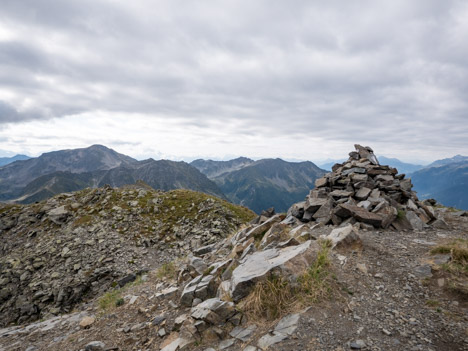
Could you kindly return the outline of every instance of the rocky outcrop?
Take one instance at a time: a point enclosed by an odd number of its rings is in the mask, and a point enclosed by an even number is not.
[[[254,214],[248,210],[207,195],[186,190],[161,192],[142,185],[116,189],[107,187],[60,195],[47,201],[31,205],[0,205],[0,327],[15,322],[23,322],[71,311],[76,304],[102,294],[112,286],[123,286],[134,281],[142,273],[165,262],[170,261],[188,251],[208,252],[232,231],[253,218]],[[203,266],[199,266],[198,280],[195,285],[193,298],[204,299],[215,296],[217,288],[208,276],[203,276]]]
[[[355,151],[350,152],[348,161],[342,164],[334,164],[332,171],[315,182],[315,187],[306,198],[304,202],[297,203],[289,209],[288,214],[304,222],[313,222],[338,225],[344,222],[353,223],[358,222],[378,228],[413,229],[421,230],[425,226],[436,220],[433,208],[420,202],[412,188],[411,179],[407,179],[404,174],[398,174],[397,170],[388,166],[380,165],[371,148],[355,145]]]

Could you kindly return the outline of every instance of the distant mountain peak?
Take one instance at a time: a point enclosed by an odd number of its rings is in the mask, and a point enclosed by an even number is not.
[[[428,164],[427,168],[434,167],[438,167],[447,165],[453,163],[463,162],[467,162],[468,160],[468,156],[465,156],[458,154],[450,158],[447,158],[435,161],[429,165]]]

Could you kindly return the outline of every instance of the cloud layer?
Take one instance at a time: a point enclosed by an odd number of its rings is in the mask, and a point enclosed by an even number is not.
[[[100,1],[4,0],[0,9],[0,135],[3,149],[44,150],[106,141],[112,145],[133,145],[133,152],[144,154],[160,152],[168,155],[221,157],[242,152],[248,156],[275,156],[318,159],[347,152],[355,141],[369,144],[390,156],[427,160],[457,153],[468,153],[468,60],[468,4],[463,1],[305,1]],[[93,126],[107,124],[115,135],[100,134],[86,127],[85,121],[94,120]],[[155,138],[167,140],[164,145],[144,136],[150,130]],[[42,135],[33,131],[44,127]]]

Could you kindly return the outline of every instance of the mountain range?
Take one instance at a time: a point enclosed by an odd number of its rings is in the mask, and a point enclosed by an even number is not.
[[[12,157],[0,157],[0,167],[16,161],[26,160],[32,158],[26,155],[18,154]]]
[[[217,184],[230,201],[247,207],[258,213],[269,207],[274,207],[276,211],[283,212],[287,210],[291,204],[302,200],[314,186],[315,181],[327,172],[309,161],[303,162],[288,162],[281,159],[264,159],[256,161],[245,158],[239,158],[229,161],[195,160],[191,164],[205,174]]]
[[[87,148],[49,152],[35,158],[22,155],[0,159],[9,163],[0,167],[0,201],[27,203],[43,200],[59,193],[74,191],[90,187],[98,187],[108,184],[115,187],[142,181],[156,189],[167,190],[183,188],[199,191],[222,198],[247,207],[258,213],[272,206],[279,212],[286,211],[290,205],[303,199],[314,186],[314,181],[327,172],[311,162],[289,162],[279,159],[264,159],[255,161],[244,156],[228,161],[218,161],[198,159],[190,163],[151,159],[139,161],[101,145],[94,145]],[[426,167],[403,162],[397,159],[379,156],[380,164],[387,164],[412,177],[414,186],[420,198],[434,198],[445,205],[468,210],[468,157],[457,155],[451,158],[436,161]],[[326,169],[333,163],[321,165]]]
[[[448,163],[444,160],[436,166],[425,168],[412,174],[414,188],[418,193],[419,197],[423,198],[433,198],[444,205],[466,210],[468,210],[468,157],[466,161]]]
[[[46,153],[38,157],[10,163],[0,168],[0,201],[30,203],[43,200],[60,193],[75,191],[90,187],[100,187],[108,184],[113,187],[117,187],[142,181],[155,189],[168,190],[183,188],[203,192],[250,208],[258,213],[272,206],[278,211],[286,211],[291,204],[304,198],[314,185],[314,181],[326,173],[311,162],[289,162],[278,159],[268,159],[256,161],[243,157],[228,161],[196,160],[190,163],[151,159],[139,161],[101,145],[94,145],[87,148],[57,151]]]
[[[59,193],[79,190],[88,187],[96,187],[108,184],[116,187],[128,184],[132,184],[140,180],[157,189],[168,190],[183,188],[204,192],[221,198],[225,198],[222,192],[217,185],[193,167],[186,163],[164,160],[155,161],[151,159],[139,161],[101,145],[94,145],[87,148],[56,151],[44,154],[37,158],[32,158],[24,161],[14,162],[0,168],[0,201],[14,201],[24,203],[39,201]]]

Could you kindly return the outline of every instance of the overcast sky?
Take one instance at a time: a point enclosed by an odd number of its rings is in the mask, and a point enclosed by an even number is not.
[[[427,161],[468,152],[468,2],[447,0],[335,1],[215,0],[211,1],[69,0],[2,0],[0,8],[0,156],[15,153],[38,155],[46,151],[87,146],[98,143],[135,157],[186,159],[198,157],[222,159],[237,156],[319,160],[345,157],[356,142],[369,145],[379,154],[411,161]]]

